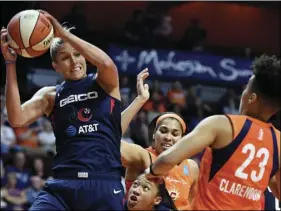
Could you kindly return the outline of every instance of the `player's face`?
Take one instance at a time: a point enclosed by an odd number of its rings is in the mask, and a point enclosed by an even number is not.
[[[159,154],[160,154],[167,149],[172,146],[178,141],[182,138],[182,129],[181,125],[178,120],[169,118],[167,118],[162,121],[158,127],[154,135],[155,147],[156,152]]]
[[[129,191],[128,196],[128,200],[127,205],[129,210],[153,210],[153,207],[161,202],[162,198],[158,196],[157,197],[158,190],[158,186],[152,181],[147,180],[145,176],[141,174],[134,182]]]
[[[68,43],[63,43],[59,48],[56,56],[56,60],[55,64],[53,61],[53,66],[57,72],[61,73],[66,80],[79,80],[85,77],[86,77],[86,62],[85,58]]]
[[[254,79],[254,76],[252,76],[249,80],[247,85],[242,94],[240,101],[239,112],[240,114],[245,115],[249,114],[250,111],[254,102],[256,101],[257,97],[257,95],[251,91],[252,84]]]

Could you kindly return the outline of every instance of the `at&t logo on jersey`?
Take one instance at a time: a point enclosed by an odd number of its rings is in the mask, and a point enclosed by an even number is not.
[[[67,135],[72,137],[76,135],[77,133],[77,129],[73,126],[71,125],[67,127],[66,131]]]
[[[94,132],[98,131],[98,125],[100,124],[95,123],[97,124],[91,124],[79,126],[78,131],[79,136],[81,134],[85,134]],[[66,131],[67,135],[72,137],[76,135],[77,135],[77,130],[75,126],[71,125],[67,127]]]
[[[98,98],[98,92],[94,91],[86,93],[83,94],[71,95],[66,98],[65,98],[61,100],[60,101],[60,107],[62,107],[68,104],[75,102],[81,101],[85,101],[90,99],[94,99]]]
[[[79,127],[78,135],[79,134],[83,134],[91,132],[96,132],[98,129],[98,125],[100,124],[90,124],[88,125],[84,125]]]

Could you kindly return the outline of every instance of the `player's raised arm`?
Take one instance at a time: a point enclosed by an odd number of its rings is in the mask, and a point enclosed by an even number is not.
[[[74,35],[70,32],[64,29],[60,23],[52,16],[46,12],[42,11],[45,16],[50,20],[54,28],[55,32],[55,36],[60,38],[67,42],[77,50],[81,55],[85,57],[85,59],[98,68],[98,73],[97,80],[101,87],[109,94],[115,98],[120,99],[119,82],[118,72],[116,67],[114,63],[110,57],[103,51],[99,48],[85,41]]]
[[[144,85],[144,80],[149,76],[148,69],[146,68],[138,74],[137,79],[137,91],[138,95],[134,100],[122,113],[121,126],[122,124],[122,133],[123,135],[126,131],[130,123],[134,117],[141,108],[149,98],[150,97],[149,88],[147,84]]]
[[[22,105],[21,104],[16,72],[16,61],[17,57],[14,51],[9,48],[9,41],[7,41],[7,31],[4,27],[1,30],[1,50],[5,60],[6,66],[6,104],[8,116],[8,120],[13,127],[18,127],[26,125],[34,121],[39,117],[43,115],[48,113],[48,110],[51,110],[50,100],[52,91],[55,91],[55,87],[47,87],[43,88],[36,93],[31,99]]]
[[[160,155],[152,166],[152,172],[157,175],[164,175],[170,171],[173,167],[181,162],[185,159],[189,158],[195,155],[214,143],[219,133],[227,129],[231,128],[231,125],[227,117],[222,115],[218,115],[216,116],[212,116],[205,119],[200,122],[193,131],[185,136],[179,141],[174,145],[165,151]]]

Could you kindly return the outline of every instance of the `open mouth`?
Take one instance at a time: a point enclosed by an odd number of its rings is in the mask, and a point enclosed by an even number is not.
[[[173,145],[166,143],[165,143],[161,145],[163,149],[167,149],[171,147]]]
[[[137,196],[136,196],[132,194],[129,198],[131,199],[129,200],[136,202],[137,200]]]
[[[72,72],[77,72],[81,70],[83,68],[80,66],[75,66],[72,70]]]

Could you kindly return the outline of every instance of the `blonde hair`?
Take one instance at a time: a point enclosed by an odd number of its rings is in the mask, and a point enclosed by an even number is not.
[[[50,55],[53,62],[56,62],[56,57],[59,47],[65,42],[62,39],[58,37],[54,37],[51,43],[50,48]],[[64,29],[69,32],[74,29],[77,29],[73,26],[74,27],[68,27],[64,25],[67,23],[64,23],[62,24]]]

